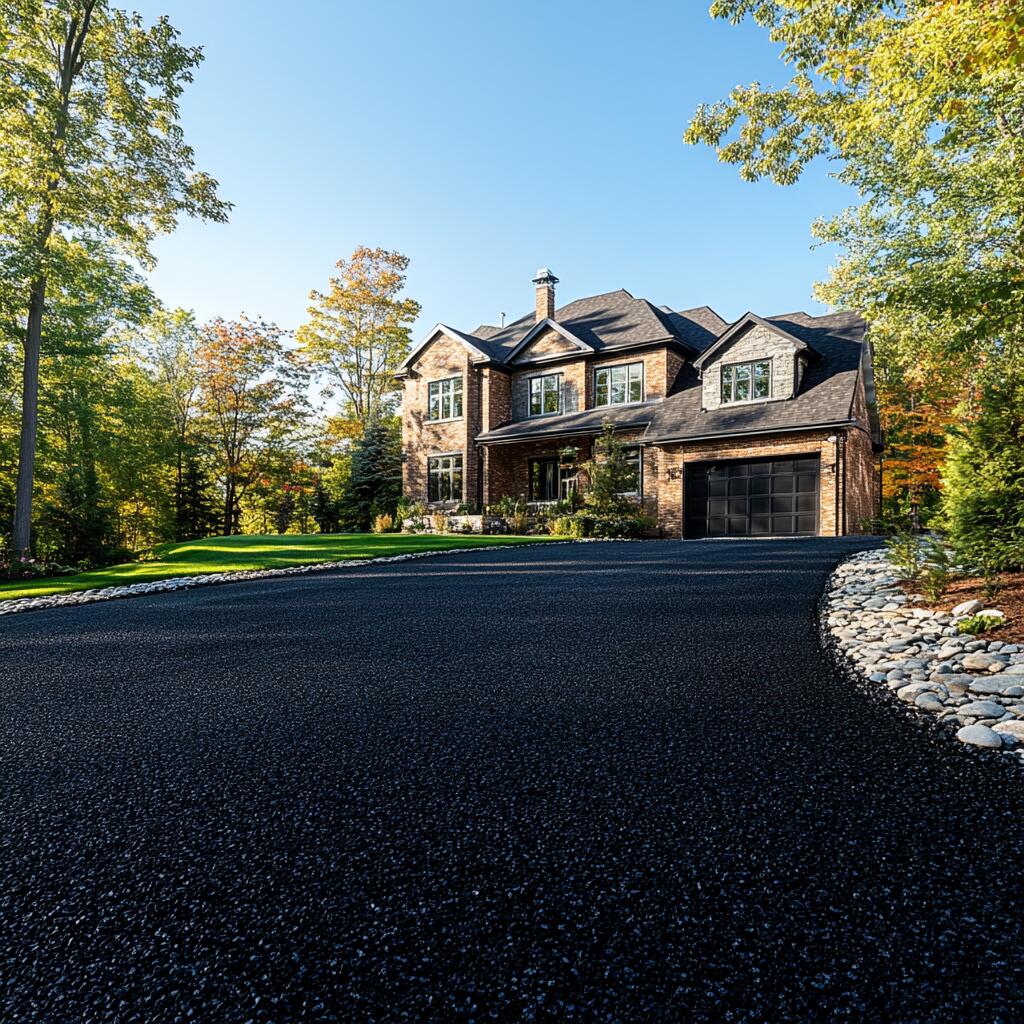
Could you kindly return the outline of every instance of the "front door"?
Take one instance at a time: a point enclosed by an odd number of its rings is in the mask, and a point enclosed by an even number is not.
[[[562,465],[558,457],[530,459],[529,501],[534,502],[552,502],[569,497],[576,490],[578,471],[574,465]]]

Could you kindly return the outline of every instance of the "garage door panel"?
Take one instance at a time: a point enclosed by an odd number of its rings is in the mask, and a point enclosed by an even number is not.
[[[795,458],[744,460],[728,460],[716,464],[702,463],[688,465],[685,478],[685,533],[686,537],[723,536],[754,536],[816,534],[818,530],[817,514],[819,498],[819,456],[800,456]]]

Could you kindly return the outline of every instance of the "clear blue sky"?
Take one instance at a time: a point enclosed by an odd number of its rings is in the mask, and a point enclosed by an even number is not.
[[[236,204],[228,226],[185,222],[173,236],[158,241],[153,287],[166,303],[195,309],[200,316],[258,314],[290,329],[301,323],[310,288],[323,287],[335,261],[362,244],[399,250],[411,258],[407,292],[423,306],[416,336],[440,320],[464,329],[531,310],[533,271],[546,264],[560,277],[559,302],[620,287],[677,309],[707,303],[731,320],[749,308],[766,315],[799,309],[822,310],[811,299],[812,282],[825,276],[833,253],[811,249],[810,222],[850,201],[821,164],[794,188],[745,183],[707,149],[685,146],[680,137],[697,103],[722,97],[737,83],[780,81],[784,72],[765,33],[750,23],[735,27],[708,18],[706,0],[611,3],[560,0],[556,3],[453,0],[294,0],[287,4],[250,0],[136,0],[146,19],[166,12],[187,43],[202,45],[207,57],[182,102],[183,124],[201,167],[219,179],[223,196]]]

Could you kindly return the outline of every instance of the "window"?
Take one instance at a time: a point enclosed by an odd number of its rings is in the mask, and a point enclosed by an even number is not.
[[[434,457],[428,458],[428,502],[458,502],[462,500],[463,478],[463,458],[461,454]]]
[[[560,499],[566,499],[577,490],[578,480],[578,468],[574,465],[562,465],[559,458],[545,458],[530,460],[529,487],[529,501],[540,502],[553,502]]]
[[[643,362],[639,362],[619,366],[600,368],[595,373],[595,406],[603,406],[624,404],[643,401]]]
[[[769,398],[771,394],[771,360],[760,360],[752,362],[724,365],[721,369],[721,400],[723,404],[750,401]]]
[[[461,376],[442,380],[430,382],[428,386],[428,420],[444,420],[461,418],[463,414],[463,380]]]
[[[561,402],[561,383],[562,375],[555,373],[531,378],[529,382],[529,413],[530,417],[556,414],[560,412]]]
[[[623,456],[629,468],[629,474],[627,478],[628,484],[625,490],[621,493],[638,497],[642,496],[642,473],[643,463],[641,446],[631,446],[623,449]]]

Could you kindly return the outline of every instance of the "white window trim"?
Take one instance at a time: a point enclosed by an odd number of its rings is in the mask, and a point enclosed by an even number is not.
[[[632,405],[642,404],[646,399],[646,365],[644,360],[634,360],[595,367],[593,373],[593,403],[592,408],[615,408]],[[609,402],[599,405],[597,401],[597,377],[598,373],[624,367],[627,368],[638,364],[641,368],[641,396],[638,400],[619,403],[613,403]],[[628,396],[628,369],[626,387]],[[611,393],[611,385],[609,381],[609,398]]]
[[[725,406],[764,403],[772,401],[773,397],[774,370],[772,357],[761,357],[752,359],[741,360],[733,363],[722,362],[719,366],[718,393],[719,406]],[[767,362],[769,368],[768,381],[768,395],[764,396],[738,400],[734,399],[727,401],[722,398],[722,372],[726,367],[733,368],[741,366],[751,366],[750,386],[753,390],[754,373],[753,368],[755,364]],[[735,376],[732,384],[735,391]]]
[[[466,388],[464,376],[457,374],[449,377],[435,379],[427,382],[427,414],[425,422],[431,424],[454,422],[464,419],[465,414],[465,408]],[[442,384],[448,382],[452,382],[458,380],[462,382],[462,412],[459,416],[454,416],[435,418],[431,418],[430,413],[430,389],[432,384]]]
[[[641,444],[632,444],[626,443],[623,447],[637,450],[638,456],[638,489],[633,491],[619,492],[617,496],[624,497],[630,497],[642,500],[644,492],[644,446]]]
[[[527,378],[527,419],[542,418],[561,414],[563,410],[563,387],[564,371],[557,371],[553,373],[541,374],[534,374]],[[533,413],[531,408],[532,404],[532,381],[537,380],[543,380],[548,377],[555,377],[558,381],[557,391],[558,395],[558,409],[553,412],[543,412]],[[543,385],[541,393],[543,403]]]

